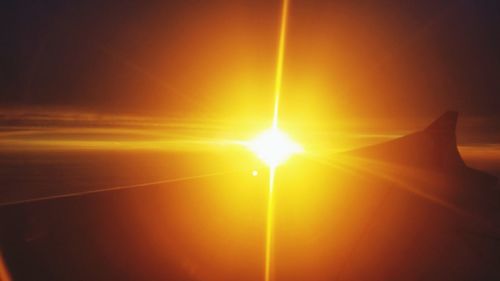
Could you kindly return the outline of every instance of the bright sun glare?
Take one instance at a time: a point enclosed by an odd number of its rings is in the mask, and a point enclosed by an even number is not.
[[[277,128],[271,128],[262,133],[247,144],[250,150],[251,150],[263,161],[271,168],[278,166],[284,162],[294,154],[302,152],[303,148],[297,143],[290,139],[287,134],[286,134]]]

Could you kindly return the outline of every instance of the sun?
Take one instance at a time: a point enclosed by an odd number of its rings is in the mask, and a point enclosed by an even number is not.
[[[299,144],[295,142],[286,134],[277,128],[274,127],[265,131],[252,140],[247,143],[247,147],[252,151],[264,162],[270,167],[274,168],[283,163],[293,155],[302,152],[303,148]]]

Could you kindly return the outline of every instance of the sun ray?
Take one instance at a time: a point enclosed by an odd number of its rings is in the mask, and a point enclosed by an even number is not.
[[[20,204],[38,202],[57,199],[65,198],[69,198],[89,195],[99,193],[122,190],[141,188],[157,186],[161,186],[163,184],[168,184],[188,181],[207,178],[212,177],[226,175],[231,173],[242,172],[240,171],[237,170],[233,171],[219,172],[213,173],[190,176],[181,177],[155,181],[134,184],[126,185],[113,186],[101,188],[97,188],[89,190],[77,192],[59,194],[25,199],[5,202],[0,202],[0,207],[2,207]]]
[[[325,158],[318,159],[310,158],[318,163],[333,167],[352,174],[366,174],[393,184],[393,187],[404,190],[429,202],[444,208],[464,218],[483,223],[485,221],[478,216],[461,208],[460,207],[437,196],[421,190],[415,186],[414,182],[419,181],[425,186],[430,186],[437,187],[436,183],[425,179],[431,176],[424,171],[420,171],[414,168],[410,168],[399,165],[367,158],[343,156],[338,155],[336,160]],[[355,164],[350,162],[356,161]],[[486,226],[489,223],[485,222]]]

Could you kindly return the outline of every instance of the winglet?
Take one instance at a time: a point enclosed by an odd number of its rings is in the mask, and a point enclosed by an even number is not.
[[[438,162],[443,166],[461,165],[466,166],[457,148],[456,131],[458,112],[454,111],[447,111],[427,127],[423,132],[431,138],[434,144],[434,149],[432,153]]]
[[[454,111],[447,111],[432,123],[424,130],[428,132],[445,133],[450,133],[455,134],[458,115],[458,112]]]

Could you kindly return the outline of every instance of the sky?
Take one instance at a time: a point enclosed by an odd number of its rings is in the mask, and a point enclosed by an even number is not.
[[[274,75],[279,24],[280,1],[124,1],[3,1],[0,5],[0,105],[3,121],[49,115],[56,119],[67,119],[68,114],[76,119],[100,116],[132,116],[136,118],[179,118],[187,120],[231,120],[235,122],[271,118],[272,112]],[[458,110],[472,131],[478,131],[494,141],[499,139],[493,132],[500,128],[500,52],[500,5],[495,1],[292,1],[286,44],[282,98],[280,108],[283,122],[296,123],[338,124],[354,120],[365,120],[363,128],[386,126],[404,128],[425,125],[448,109]],[[423,120],[406,127],[400,124],[414,119]]]

